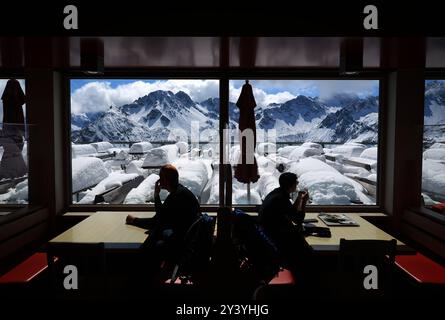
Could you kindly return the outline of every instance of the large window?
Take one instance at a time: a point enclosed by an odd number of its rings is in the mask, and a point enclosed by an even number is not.
[[[28,155],[27,151],[28,131],[28,127],[26,124],[25,99],[25,81],[22,79],[0,79],[0,117],[1,121],[0,126],[1,130],[0,137],[0,204],[28,204]]]
[[[232,203],[237,204],[260,204],[266,195],[279,185],[278,180],[280,174],[289,171],[297,174],[300,189],[308,189],[313,205],[376,205],[379,95],[379,80],[256,80],[250,81],[256,103],[254,113],[256,128],[256,147],[255,156],[258,166],[259,179],[254,183],[241,183],[233,176]],[[240,111],[236,104],[245,81],[231,80],[230,87],[229,125],[231,146],[229,158],[234,172],[240,157],[240,149],[238,124]]]
[[[426,206],[433,206],[445,202],[445,80],[426,80],[425,85],[424,116],[423,156],[422,185],[422,198]]]
[[[98,80],[72,79],[71,84],[72,200],[73,204],[145,204],[153,202],[154,185],[158,179],[159,167],[170,162],[178,168],[180,182],[191,190],[202,204],[218,204],[219,200],[218,178],[219,146],[219,80],[162,80],[102,79]],[[167,193],[164,189],[161,193],[161,199],[166,197]]]

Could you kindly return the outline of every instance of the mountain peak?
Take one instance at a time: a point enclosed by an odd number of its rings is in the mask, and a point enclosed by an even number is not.
[[[192,107],[195,104],[188,94],[183,91],[178,91],[175,95],[177,99],[178,99],[184,104],[188,107]]]

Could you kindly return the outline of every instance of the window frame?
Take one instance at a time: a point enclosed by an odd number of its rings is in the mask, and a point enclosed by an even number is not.
[[[386,111],[385,87],[387,75],[382,69],[370,68],[360,74],[351,76],[340,76],[337,68],[260,68],[248,69],[237,67],[187,68],[168,68],[158,67],[156,68],[109,68],[101,75],[86,75],[82,71],[74,69],[64,73],[65,102],[66,108],[65,152],[67,161],[65,168],[66,178],[66,208],[70,211],[150,211],[154,210],[154,205],[136,204],[110,204],[82,205],[72,204],[71,139],[71,124],[70,83],[72,79],[142,79],[146,80],[189,79],[200,79],[219,80],[220,91],[220,102],[225,100],[221,94],[227,91],[227,101],[228,99],[228,80],[271,80],[275,79],[284,80],[379,80],[379,117],[377,183],[376,205],[327,206],[313,205],[307,207],[308,212],[322,211],[329,212],[355,212],[359,213],[374,212],[383,212],[384,194],[382,186],[384,171],[383,159],[385,159],[384,151],[382,147],[384,139],[386,126]],[[220,206],[230,203],[220,185],[219,204],[215,205],[201,204],[203,211],[215,212]],[[248,212],[258,212],[260,205],[235,205]],[[221,102],[220,109],[220,116],[228,111],[229,105],[225,106]],[[220,181],[225,178],[225,171],[220,169]],[[222,127],[220,118],[220,133]],[[220,164],[222,159],[220,154]]]

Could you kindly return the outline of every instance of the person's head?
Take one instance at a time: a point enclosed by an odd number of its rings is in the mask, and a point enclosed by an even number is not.
[[[168,164],[161,167],[159,175],[160,177],[160,187],[169,191],[176,188],[179,182],[179,175],[177,170],[176,167],[170,164]]]
[[[298,183],[297,176],[296,174],[289,172],[284,172],[286,173],[282,173],[279,178],[279,183],[280,187],[290,193],[295,192]]]

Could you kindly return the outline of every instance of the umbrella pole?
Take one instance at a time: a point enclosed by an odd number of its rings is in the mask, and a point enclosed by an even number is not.
[[[250,183],[251,182],[247,183],[247,200],[248,204],[250,204],[250,200],[251,196],[250,191]]]

